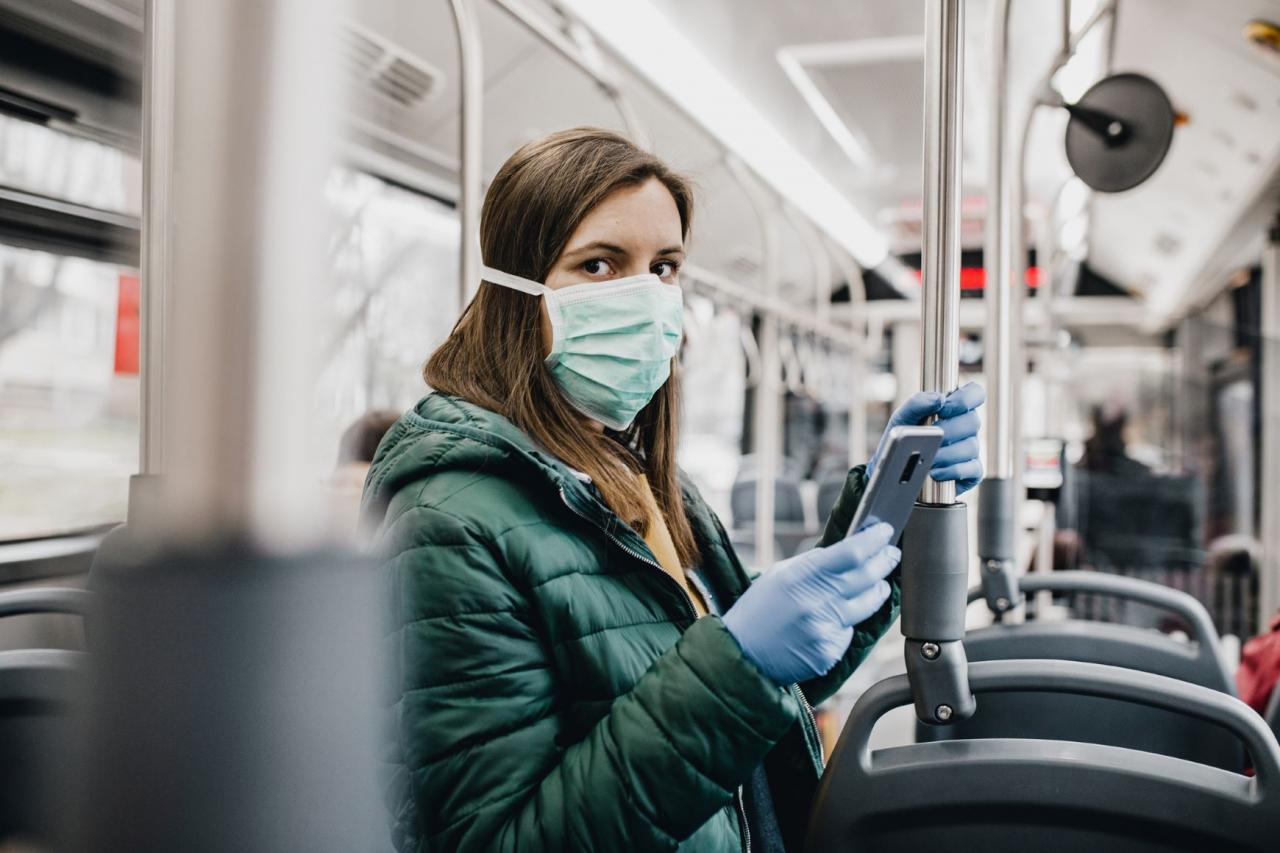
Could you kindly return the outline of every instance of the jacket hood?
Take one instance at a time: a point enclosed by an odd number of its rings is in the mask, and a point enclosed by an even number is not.
[[[388,431],[380,443],[365,481],[361,508],[362,526],[370,530],[381,522],[389,502],[399,489],[426,476],[448,470],[485,471],[492,474],[521,471],[543,475],[557,486],[578,491],[583,488],[579,478],[568,467],[537,447],[530,437],[501,415],[456,397],[431,392],[403,415]]]

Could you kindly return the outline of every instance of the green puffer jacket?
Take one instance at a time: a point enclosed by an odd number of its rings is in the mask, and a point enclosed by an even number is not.
[[[734,851],[744,849],[739,787],[764,760],[778,820],[790,847],[799,842],[822,765],[820,741],[805,699],[816,704],[836,691],[896,616],[900,592],[858,630],[846,658],[823,678],[782,690],[761,673],[716,616],[697,618],[682,587],[660,568],[642,539],[606,507],[595,490],[502,417],[453,397],[432,393],[400,419],[383,440],[365,485],[365,523],[377,524],[376,547],[385,564],[392,669],[385,743],[386,795],[394,820],[393,838],[399,851],[631,850]],[[701,553],[703,577],[726,608],[750,583],[721,525],[690,485],[683,495]],[[826,531],[830,540],[845,530],[866,482],[861,467],[853,470]]]

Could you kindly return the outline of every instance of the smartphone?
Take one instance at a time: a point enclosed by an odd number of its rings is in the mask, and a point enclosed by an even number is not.
[[[895,531],[891,541],[896,541],[904,529],[943,438],[942,429],[932,426],[897,426],[889,431],[883,452],[846,535],[851,534],[880,522],[890,524]]]

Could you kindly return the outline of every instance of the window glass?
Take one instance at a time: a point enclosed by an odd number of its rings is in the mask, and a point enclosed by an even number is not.
[[[709,298],[689,293],[686,297],[685,326],[686,337],[681,353],[682,421],[678,461],[714,510],[727,519],[730,514],[730,491],[740,465],[743,417],[745,396],[746,357],[743,344],[744,320],[738,313],[717,307]]]
[[[139,416],[138,359],[138,280],[135,271],[117,266],[0,245],[0,473],[0,541],[57,534],[125,519],[129,475],[137,471]]]
[[[405,411],[427,392],[421,368],[432,350],[446,337],[459,313],[458,272],[459,227],[456,211],[446,204],[363,173],[340,168],[333,175],[326,190],[336,226],[330,248],[335,279],[330,320],[322,345],[323,368],[319,384],[318,428],[314,439],[322,471],[345,467],[338,453],[344,432],[365,414],[378,410]],[[342,502],[340,523],[353,522],[363,475],[357,462],[334,474]]]
[[[141,165],[137,157],[98,142],[80,138],[39,125],[0,115],[0,184],[70,202],[113,212],[139,215],[141,206]]]

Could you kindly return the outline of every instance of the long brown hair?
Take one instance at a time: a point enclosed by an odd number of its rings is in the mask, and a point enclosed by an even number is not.
[[[429,358],[423,374],[429,386],[503,415],[564,463],[591,476],[611,510],[642,533],[647,531],[647,511],[635,475],[645,474],[684,566],[695,564],[698,550],[682,503],[675,462],[679,412],[679,382],[676,363],[670,377],[625,432],[600,434],[561,395],[546,366],[539,297],[483,282],[446,340]],[[481,215],[480,242],[487,265],[536,281],[544,281],[583,218],[615,190],[656,178],[669,190],[677,206],[684,236],[688,236],[693,208],[691,186],[663,162],[616,133],[594,128],[578,128],[555,133],[521,147],[505,162],[488,188]]]

